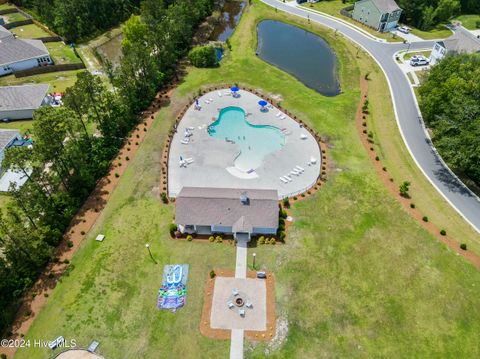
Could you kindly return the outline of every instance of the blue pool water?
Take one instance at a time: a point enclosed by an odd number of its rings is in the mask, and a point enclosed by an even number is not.
[[[240,152],[236,158],[234,165],[240,170],[245,171],[258,168],[262,163],[265,156],[282,148],[285,143],[285,135],[277,127],[266,125],[253,125],[246,120],[246,115],[243,109],[234,106],[222,109],[217,120],[209,126],[209,133],[211,137],[223,140],[233,141],[240,146]]]

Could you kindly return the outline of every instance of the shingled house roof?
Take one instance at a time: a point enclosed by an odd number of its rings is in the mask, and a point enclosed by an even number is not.
[[[27,60],[44,56],[49,56],[49,52],[41,40],[21,39],[14,36],[11,32],[0,26],[0,66],[8,65],[14,63]]]
[[[32,85],[10,86],[0,87],[0,111],[25,110],[34,110],[39,108],[42,104],[47,94],[49,88],[49,84],[40,84],[36,85]]]
[[[446,48],[449,52],[456,53],[473,53],[480,52],[480,39],[478,38],[465,28],[461,27],[457,27],[455,34],[454,34],[445,40],[437,42],[443,47]]]
[[[251,232],[254,227],[277,228],[279,219],[278,196],[277,190],[251,189],[210,188],[200,187],[183,187],[176,199],[176,214],[175,221],[180,224],[189,225],[215,225],[233,227],[233,232]]]
[[[370,0],[378,9],[382,13],[390,13],[397,10],[401,10],[401,9],[396,3],[394,0]]]

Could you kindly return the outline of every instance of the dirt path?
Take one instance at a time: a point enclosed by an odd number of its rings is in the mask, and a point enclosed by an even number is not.
[[[17,314],[11,330],[13,334],[10,338],[18,338],[27,333],[36,316],[44,306],[62,274],[68,268],[69,262],[99,217],[116,187],[122,175],[128,167],[129,162],[133,159],[139,147],[145,138],[158,112],[170,97],[174,88],[165,93],[159,93],[148,109],[143,112],[142,120],[132,132],[127,142],[119,151],[116,159],[112,161],[111,167],[107,175],[99,180],[95,189],[72,220],[63,238],[62,242],[56,250],[56,257],[59,262],[49,264],[32,288],[25,296],[22,304]],[[13,358],[16,348],[1,348],[0,353],[5,353],[8,358]]]
[[[364,102],[368,95],[368,82],[362,75],[361,80],[361,100],[357,109],[356,116],[356,126],[362,142],[367,151],[372,162],[379,176],[387,188],[392,194],[402,205],[407,212],[414,218],[426,229],[440,241],[445,244],[456,253],[462,256],[478,269],[480,269],[480,256],[470,251],[461,249],[459,243],[455,240],[447,235],[441,235],[439,228],[432,223],[423,221],[424,213],[417,209],[410,206],[413,201],[409,198],[405,198],[399,195],[399,184],[395,183],[387,171],[383,166],[375,150],[373,143],[369,142],[368,131],[366,124],[367,120],[362,117],[368,118],[368,114],[364,115],[362,108]]]

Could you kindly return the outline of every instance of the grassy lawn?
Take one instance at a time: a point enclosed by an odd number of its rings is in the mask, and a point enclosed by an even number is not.
[[[23,134],[33,128],[33,120],[20,120],[16,121],[13,121],[9,123],[6,123],[0,122],[0,129],[14,129],[19,130],[20,134]]]
[[[302,4],[302,6],[325,13],[339,18],[350,23],[355,25],[376,37],[384,39],[390,42],[399,42],[403,40],[392,34],[388,33],[381,33],[363,24],[341,14],[340,15],[340,10],[352,4],[343,4],[341,0],[332,0],[330,1],[321,1],[317,3],[311,4]]]
[[[470,30],[475,30],[480,28],[479,26],[478,28],[476,23],[480,21],[480,14],[471,14],[469,15],[463,15],[459,16],[452,20],[453,21],[460,21],[464,27]]]
[[[26,17],[22,14],[18,12],[14,13],[13,13],[1,15],[5,20],[6,23],[10,23],[18,21],[26,20]]]
[[[81,63],[81,61],[75,54],[72,48],[62,42],[49,42],[45,44],[55,64],[62,64]]]
[[[85,70],[77,70],[73,71],[67,71],[50,73],[19,78],[17,78],[13,75],[11,75],[0,77],[0,86],[17,85],[27,84],[46,83],[50,84],[50,91],[64,91],[68,87],[72,86],[75,82],[77,73]]]
[[[404,57],[405,60],[409,60],[415,55],[422,55],[429,59],[431,52],[432,51],[418,51],[416,52],[410,52],[405,54]]]
[[[385,131],[398,145],[399,159],[411,165],[396,129],[386,82],[379,68],[362,52],[356,57],[356,48],[331,31],[275,11],[254,0],[254,6],[247,8],[235,34],[231,39],[232,48],[217,69],[191,69],[175,93],[170,105],[162,110],[96,225],[72,261],[74,268],[58,285],[26,335],[26,339],[63,337],[76,339],[81,346],[87,346],[92,339],[100,340],[99,352],[107,358],[170,358],[228,357],[229,341],[215,341],[201,336],[198,329],[202,305],[203,285],[211,267],[234,268],[235,250],[229,244],[191,243],[171,240],[166,232],[174,212],[174,205],[163,205],[151,190],[158,186],[160,175],[159,153],[176,113],[202,85],[239,82],[284,97],[281,104],[331,139],[330,157],[336,167],[325,186],[310,199],[296,203],[290,212],[295,220],[284,245],[256,247],[257,264],[276,273],[277,314],[280,321],[288,323],[287,338],[272,344],[246,344],[246,358],[264,358],[267,351],[277,358],[363,357],[479,357],[478,334],[480,327],[480,273],[430,235],[407,214],[382,185],[360,141],[353,119],[359,98],[359,76],[371,70],[370,103],[375,125],[387,121]],[[340,77],[344,93],[335,97],[325,97],[304,86],[289,75],[263,62],[255,56],[257,22],[264,18],[281,19],[319,33],[333,46],[339,58]],[[156,310],[155,304],[163,267],[166,263],[189,263],[187,305],[175,314]],[[45,348],[19,349],[16,358],[48,358],[53,353]],[[422,181],[414,176],[412,188],[415,202],[421,203],[418,192]],[[425,187],[434,205],[444,212],[433,189]],[[148,241],[159,264],[155,265],[150,260],[144,246]],[[105,242],[97,243],[92,239],[99,233],[107,234]],[[419,171],[398,163],[406,173]],[[392,154],[381,145],[386,157]],[[454,215],[451,221],[459,225]],[[404,176],[399,169],[395,175]]]
[[[435,39],[442,39],[450,37],[454,33],[451,31],[443,25],[438,25],[437,27],[431,30],[427,31],[423,31],[419,29],[409,26],[411,29],[411,33],[421,38],[426,40]]]
[[[18,36],[19,37],[24,38],[31,39],[50,36],[51,35],[35,24],[29,24],[22,26],[16,27],[10,30],[12,32]]]
[[[0,4],[0,10],[3,10],[15,8],[15,6],[7,3],[3,4]]]

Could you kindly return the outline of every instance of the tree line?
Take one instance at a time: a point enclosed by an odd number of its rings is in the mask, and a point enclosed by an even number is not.
[[[454,171],[468,177],[478,185],[480,185],[480,80],[480,54],[447,56],[431,69],[427,79],[419,88],[421,112],[426,123],[434,132],[432,138],[437,149],[442,157]]]
[[[118,68],[109,72],[115,91],[108,89],[102,81],[88,72],[80,73],[74,86],[67,89],[64,95],[64,106],[59,108],[45,107],[35,111],[32,134],[34,141],[33,147],[13,147],[7,150],[2,167],[19,171],[29,178],[21,188],[10,187],[11,202],[0,212],[0,332],[8,326],[15,314],[19,299],[31,286],[47,263],[54,260],[55,250],[74,215],[94,188],[99,178],[106,174],[119,149],[139,120],[138,114],[151,103],[157,91],[173,78],[178,60],[187,53],[195,30],[199,24],[213,9],[213,0],[180,0],[170,3],[159,0],[144,0],[141,5],[140,15],[134,15],[127,22],[124,29],[123,57]]]
[[[64,37],[73,42],[93,36],[117,25],[128,18],[132,12],[138,12],[138,8],[140,4],[140,0],[9,0],[13,3],[29,10],[41,21],[54,31]]]

